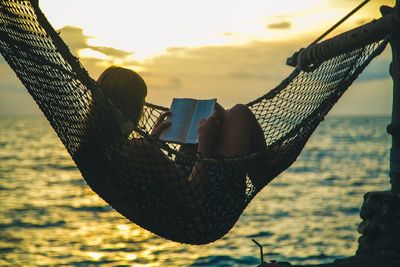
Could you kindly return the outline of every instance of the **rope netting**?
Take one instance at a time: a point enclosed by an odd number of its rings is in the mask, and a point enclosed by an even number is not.
[[[265,150],[249,155],[231,158],[205,158],[195,153],[182,153],[179,146],[158,141],[148,135],[159,115],[168,109],[147,103],[142,118],[137,126],[133,125],[103,94],[48,22],[40,10],[37,1],[19,0],[2,0],[0,4],[0,51],[39,106],[65,146],[90,187],[116,210],[133,222],[158,235],[175,241],[194,244],[202,244],[214,241],[227,233],[234,225],[247,205],[256,194],[265,185],[294,162],[314,130],[337,101],[373,58],[383,51],[387,42],[379,41],[337,56],[324,62],[313,71],[305,72],[297,69],[276,88],[248,105],[262,127],[267,146]],[[248,176],[250,169],[265,177],[264,183],[256,186]]]

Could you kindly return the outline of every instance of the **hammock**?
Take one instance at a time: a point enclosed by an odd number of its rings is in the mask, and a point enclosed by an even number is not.
[[[299,57],[300,65],[305,71],[298,67],[278,86],[259,98],[248,104],[263,129],[267,148],[259,153],[233,158],[204,158],[200,155],[182,154],[177,145],[156,140],[149,135],[156,118],[168,108],[146,103],[143,116],[137,126],[131,123],[103,94],[49,23],[39,8],[38,1],[18,0],[1,0],[0,5],[0,51],[34,99],[65,146],[89,186],[118,212],[136,224],[162,237],[179,242],[193,244],[205,244],[221,238],[233,227],[245,208],[262,187],[287,168],[294,162],[313,132],[328,112],[372,59],[383,51],[387,43],[382,32],[376,39],[332,56],[330,48],[322,47],[318,50],[305,50]],[[177,179],[178,173],[167,168],[165,161],[157,160],[160,151],[170,158],[169,165],[179,160],[179,170],[189,174],[196,161],[201,163],[209,178],[206,184],[194,186]],[[251,168],[257,168],[265,177],[265,184],[255,186],[247,176],[242,184],[233,182],[239,173],[246,173]],[[186,208],[182,199],[197,201],[199,197],[204,205],[201,209]],[[143,149],[138,141],[133,145],[129,138],[151,143],[158,149]],[[328,58],[321,60],[320,52]]]

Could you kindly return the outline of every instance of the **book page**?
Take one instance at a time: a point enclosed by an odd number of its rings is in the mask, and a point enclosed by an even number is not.
[[[195,109],[194,110],[191,122],[186,136],[185,143],[190,144],[194,144],[198,143],[198,126],[201,119],[207,119],[213,114],[216,101],[216,99],[212,99],[208,100],[197,100]]]
[[[166,121],[171,122],[171,126],[161,133],[160,140],[171,142],[180,143],[184,143],[186,135],[192,119],[194,109],[196,108],[196,100],[194,99],[184,98],[180,99],[175,97],[172,102],[170,110],[172,114],[167,117]]]

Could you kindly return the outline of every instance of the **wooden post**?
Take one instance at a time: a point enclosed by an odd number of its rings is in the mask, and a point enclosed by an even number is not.
[[[393,94],[392,117],[391,124],[387,127],[388,133],[392,135],[392,146],[390,152],[390,176],[391,188],[392,192],[400,192],[400,33],[398,32],[393,34],[390,44],[392,51],[393,58],[390,67],[390,73],[392,77],[393,81]],[[386,15],[400,10],[400,0],[396,0],[396,4],[394,8],[387,7],[385,6],[381,7],[381,11],[382,15]]]
[[[390,152],[390,173],[391,191],[371,192],[365,194],[363,204],[361,208],[360,214],[362,221],[359,226],[358,230],[361,235],[358,241],[359,243],[356,255],[363,259],[378,259],[377,263],[372,265],[362,264],[358,266],[400,266],[400,233],[399,229],[400,215],[400,32],[398,29],[391,37],[390,43],[393,57],[390,67],[390,71],[393,81],[393,96],[392,117],[391,124],[387,127],[388,133],[392,135],[392,146]],[[396,0],[396,4],[394,8],[385,6],[381,7],[381,11],[382,15],[387,15],[400,10],[400,0]]]
[[[298,67],[304,71],[310,71],[321,63],[344,53],[353,51],[375,42],[381,41],[393,32],[393,29],[400,29],[400,12],[393,12],[394,8],[385,7],[383,12],[387,12],[386,15],[381,18],[368,23],[316,44],[314,44],[296,53],[291,57],[287,59],[287,64],[294,67]]]

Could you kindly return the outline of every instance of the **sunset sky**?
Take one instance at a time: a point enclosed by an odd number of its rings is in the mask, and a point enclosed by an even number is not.
[[[176,0],[160,1],[116,0],[112,1],[98,0],[40,0],[40,6],[52,25],[57,29],[74,54],[78,57],[94,79],[109,65],[119,65],[131,68],[139,72],[145,79],[149,89],[148,101],[158,104],[168,106],[173,97],[216,98],[227,107],[239,102],[246,103],[270,90],[291,72],[291,68],[285,66],[286,58],[291,56],[298,49],[307,45],[361,2],[361,0],[309,0],[305,1],[283,0]],[[346,94],[333,110],[333,114],[371,114],[375,115],[390,114],[392,85],[388,72],[390,60],[390,52],[388,48],[384,55],[375,60],[359,80]],[[2,57],[0,57],[0,114],[40,114],[34,102],[15,76]],[[379,6],[383,4],[394,5],[394,0],[373,0],[345,24],[338,29],[335,34],[380,17]]]

